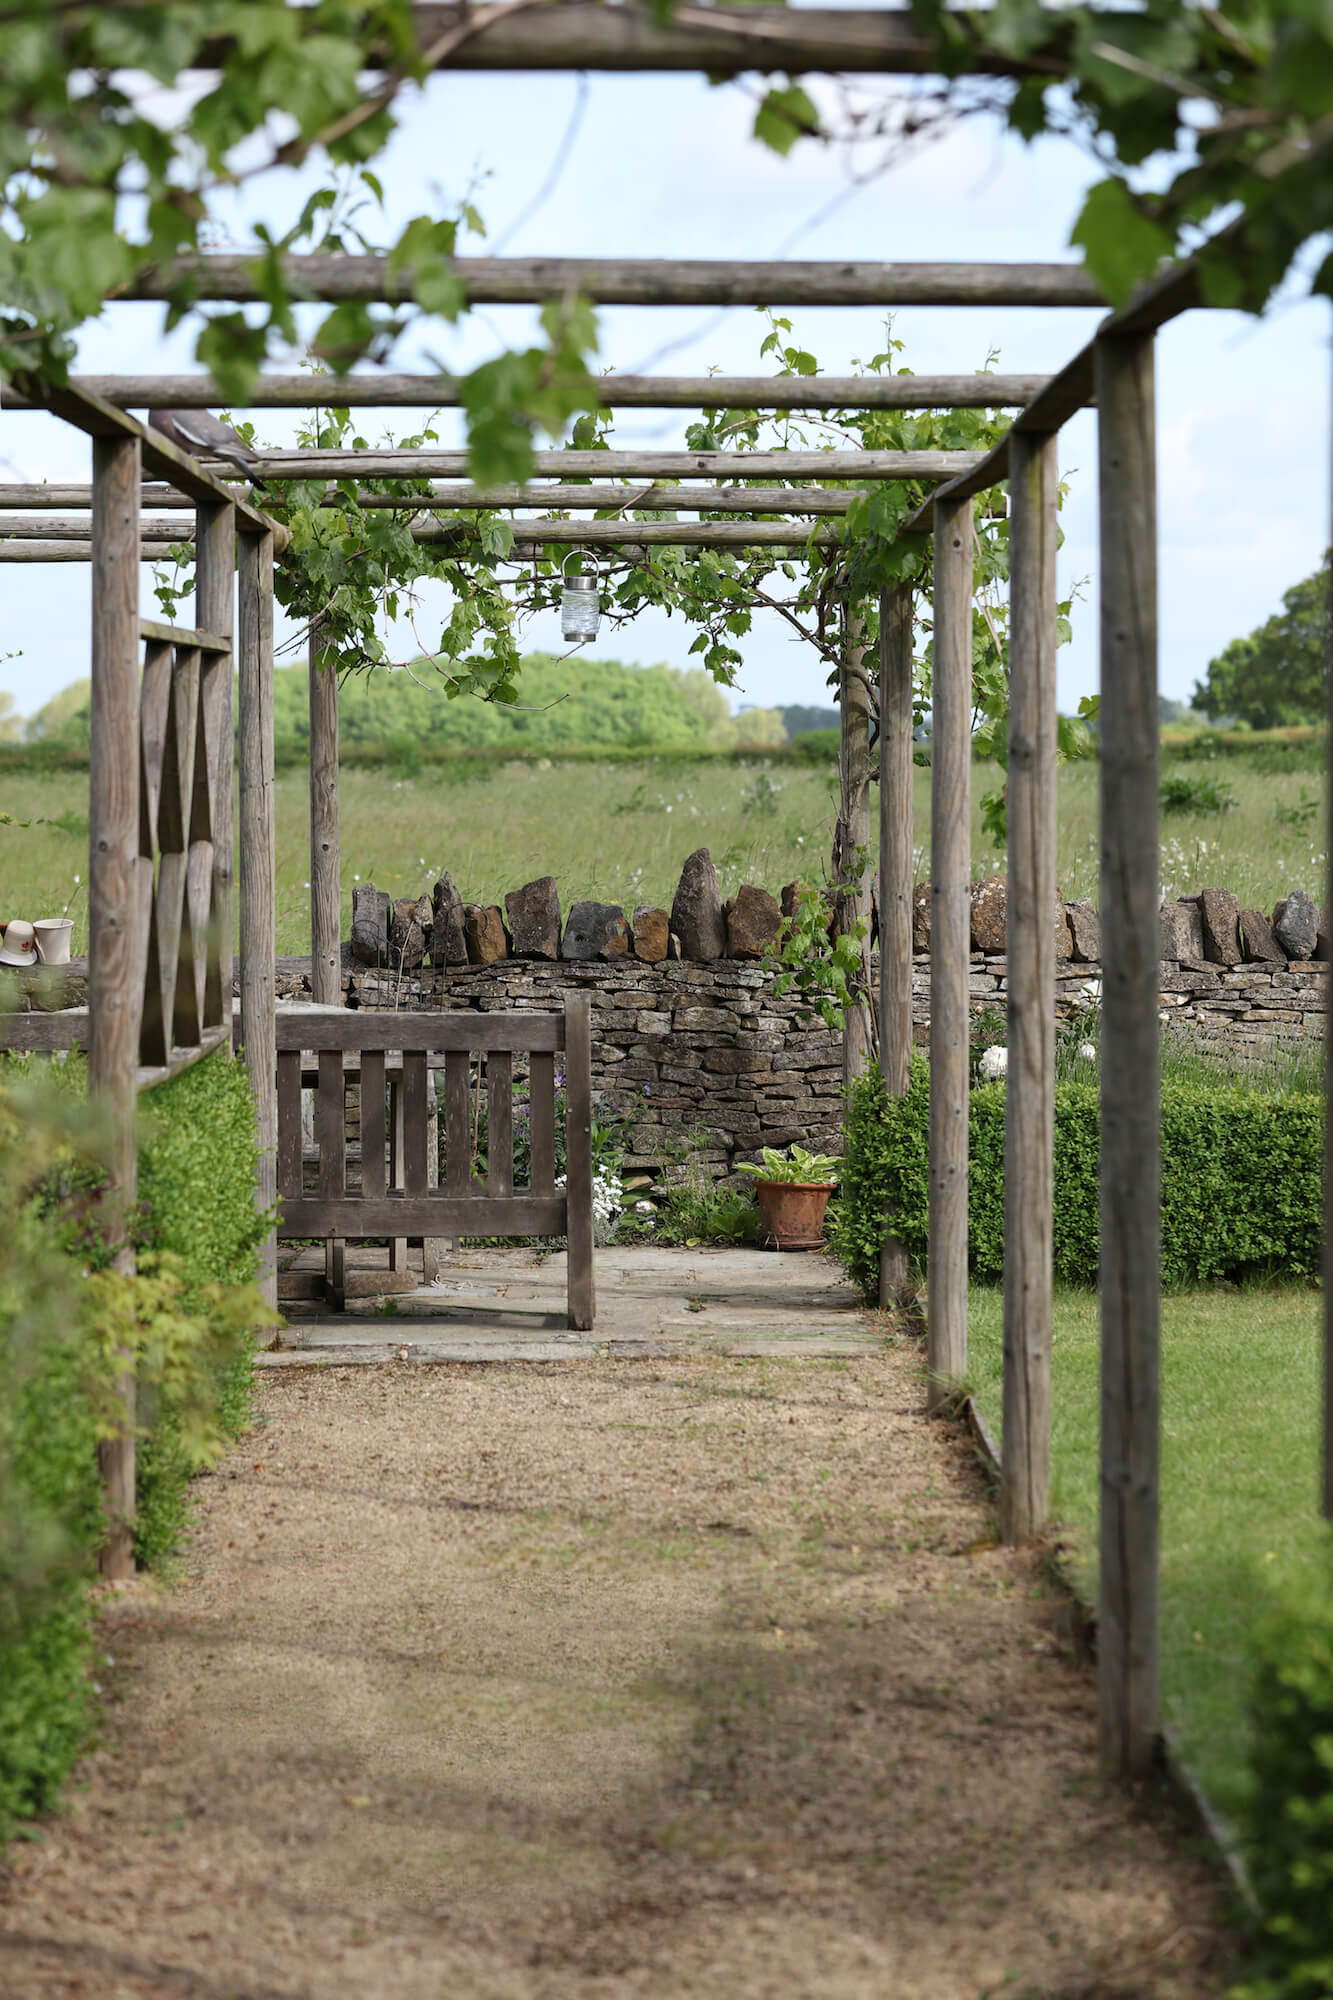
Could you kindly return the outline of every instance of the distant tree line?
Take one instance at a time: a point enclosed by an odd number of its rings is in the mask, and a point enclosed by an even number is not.
[[[1333,634],[1330,616],[1330,556],[1326,554],[1322,568],[1284,593],[1283,609],[1246,637],[1234,639],[1209,665],[1204,681],[1195,684],[1193,699],[1194,708],[1215,722],[1227,718],[1256,729],[1322,721],[1327,715],[1330,644]]]
[[[340,738],[348,746],[409,744],[473,747],[513,745],[523,750],[586,744],[709,748],[778,747],[789,739],[783,711],[753,707],[733,716],[724,691],[703,668],[679,669],[663,664],[641,667],[605,659],[563,659],[536,653],[524,659],[521,702],[509,705],[466,698],[448,699],[446,679],[430,664],[347,677],[340,692]],[[0,737],[81,749],[89,745],[89,681],[81,680],[63,690],[23,724],[0,709]],[[303,664],[277,668],[274,678],[275,743],[279,753],[299,751],[309,738],[307,667]],[[796,709],[797,717],[836,718],[836,710]]]

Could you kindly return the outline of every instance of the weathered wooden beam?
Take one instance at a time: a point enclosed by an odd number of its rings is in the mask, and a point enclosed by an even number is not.
[[[237,664],[238,668],[240,1025],[248,1074],[255,1103],[258,1156],[255,1198],[258,1214],[269,1214],[275,1201],[277,1135],[275,1005],[275,901],[276,897],[273,642],[274,615],[272,538],[267,535],[243,535],[238,542]],[[276,1232],[271,1228],[260,1248],[260,1286],[268,1306],[276,1308]]]
[[[136,1074],[143,991],[135,977],[139,910],[139,580],[136,566],[141,465],[139,440],[131,434],[94,437],[89,815],[89,1092],[107,1119],[110,1183],[98,1221],[104,1240],[116,1246],[116,1268],[132,1273],[134,1255],[126,1225],[136,1197]],[[132,1575],[135,1496],[135,1379],[132,1359],[127,1356],[117,1391],[116,1430],[98,1446],[107,1515],[107,1536],[99,1558],[102,1574],[113,1581]]]
[[[1057,777],[1056,707],[1058,438],[1024,432],[1011,442],[1009,564],[1010,595],[1007,784],[1007,1044],[1001,1533],[1011,1545],[1029,1542],[1046,1524],[1049,1500],[1053,1239],[1055,944],[1052,915],[1057,906],[1055,872]]]
[[[912,1047],[913,745],[913,591],[910,583],[901,583],[882,593],[880,603],[879,778],[880,867],[879,872],[880,1067],[884,1090],[891,1096],[902,1097],[909,1087]],[[889,1217],[880,1255],[879,1302],[882,1308],[905,1302],[912,1286],[908,1254]]]
[[[934,654],[931,749],[931,910],[929,1203],[927,1352],[929,1407],[940,1408],[961,1381],[967,1366],[970,894],[970,825],[973,587],[973,528],[971,500],[964,499],[936,509],[934,566]]]
[[[312,998],[317,1005],[337,1006],[341,999],[341,967],[338,678],[331,663],[325,663],[313,628],[308,643],[309,713],[310,902],[312,949]]]
[[[906,7],[856,9],[761,7],[679,7],[668,20],[644,5],[603,6],[594,0],[562,0],[562,4],[524,10],[496,5],[416,4],[413,10],[419,46],[424,50],[444,42],[437,66],[446,70],[664,72],[699,72],[717,79],[757,71],[903,75],[934,74],[940,64],[930,36],[920,31]],[[971,73],[1005,77],[1060,76],[1064,63],[1046,56],[1037,62],[979,41],[968,62]],[[221,38],[200,51],[200,63],[220,64],[235,47]],[[396,60],[396,51],[383,51],[379,60]]]
[[[520,257],[454,260],[452,268],[470,305],[535,304],[578,294],[600,304],[655,306],[852,306],[1099,307],[1106,297],[1082,265],[1066,262],[1047,263],[697,260],[640,258]],[[283,257],[283,273],[297,297],[329,303],[407,303],[413,298],[411,270],[391,272],[387,255],[313,253]],[[166,300],[183,277],[198,300],[260,303],[267,297],[260,251],[212,252],[182,259],[171,271],[147,266],[115,295],[121,301]]]
[[[832,450],[823,451],[699,452],[672,450],[620,450],[598,451],[560,449],[533,453],[533,476],[601,480],[612,478],[797,481],[953,480],[983,461],[989,455],[975,452]],[[253,467],[255,480],[267,482],[353,477],[362,482],[374,479],[469,478],[469,455],[463,450],[330,450],[258,453]]]
[[[593,1195],[590,996],[585,992],[567,996],[564,1009],[567,1221],[567,1326],[572,1330],[589,1331],[595,1322],[595,1233]]]
[[[1030,402],[1048,380],[1044,375],[975,373],[954,375],[750,376],[665,376],[610,374],[596,378],[597,395],[603,408],[785,410],[1015,408]],[[236,406],[212,377],[198,373],[178,375],[92,375],[71,377],[74,387],[123,409],[215,409],[229,406],[248,409],[372,408],[452,408],[461,405],[461,380],[448,375],[354,372],[345,375],[269,374],[259,377],[243,406]],[[24,407],[20,398],[6,395],[6,407]]]
[[[234,863],[234,769],[233,664],[230,650],[235,618],[235,582],[236,512],[229,498],[201,502],[196,511],[195,607],[200,627],[228,641],[228,650],[201,656],[201,710],[205,728],[211,799],[212,849],[212,910],[208,943],[202,1021],[207,1026],[230,1022],[233,984],[233,939],[232,906]]]
[[[839,682],[840,743],[839,748],[840,807],[835,835],[834,876],[839,889],[842,927],[849,930],[864,923],[868,940],[871,896],[868,856],[870,841],[870,686],[865,670],[864,620],[855,606],[844,605],[842,617],[842,664]],[[871,1056],[872,1034],[869,992],[844,1009],[843,1056],[843,1087],[863,1075]],[[862,945],[862,964],[868,963],[868,948]]]
[[[1150,333],[1100,336],[1095,351],[1099,430],[1101,708],[1099,738],[1103,995],[1101,1035],[1101,1400],[1098,1667],[1101,1763],[1108,1779],[1138,1780],[1152,1769],[1159,1718],[1160,1241],[1159,930],[1157,552],[1153,339]]]

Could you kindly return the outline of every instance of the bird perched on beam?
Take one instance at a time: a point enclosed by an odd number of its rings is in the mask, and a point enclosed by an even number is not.
[[[196,458],[225,460],[244,472],[249,472],[256,459],[256,454],[233,428],[207,410],[151,409],[147,423],[169,441]]]

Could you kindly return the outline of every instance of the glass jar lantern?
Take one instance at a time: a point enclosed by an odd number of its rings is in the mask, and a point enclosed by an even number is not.
[[[561,598],[561,630],[563,639],[577,644],[595,639],[599,628],[600,612],[599,576],[595,557],[591,573],[586,575],[581,571],[571,576],[569,572],[569,562],[576,559],[581,563],[583,557],[572,551],[563,566]]]

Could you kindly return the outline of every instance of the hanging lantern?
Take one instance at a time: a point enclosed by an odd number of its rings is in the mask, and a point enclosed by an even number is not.
[[[595,556],[591,575],[578,573],[571,577],[568,569],[569,561],[575,557],[582,563],[582,556],[574,550],[565,560],[562,575],[561,608],[561,631],[564,640],[579,643],[593,640],[598,633],[600,614],[599,578]]]

